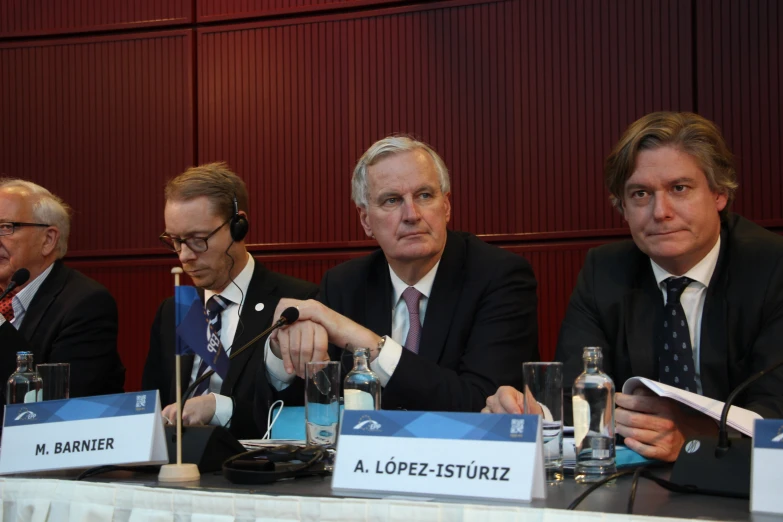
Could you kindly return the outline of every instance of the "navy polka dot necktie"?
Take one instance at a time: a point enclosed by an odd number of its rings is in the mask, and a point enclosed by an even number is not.
[[[695,372],[689,327],[685,313],[680,301],[681,296],[685,289],[693,280],[686,277],[671,277],[663,281],[666,285],[667,297],[664,313],[662,333],[659,349],[659,381],[665,384],[671,385],[684,390],[696,393]]]

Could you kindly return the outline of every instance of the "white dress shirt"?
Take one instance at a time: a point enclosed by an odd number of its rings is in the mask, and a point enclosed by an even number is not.
[[[237,276],[219,295],[231,301],[230,305],[221,312],[221,324],[220,339],[223,349],[230,355],[237,328],[241,328],[240,317],[254,269],[255,263],[253,257],[247,252],[248,261],[246,265]],[[215,396],[216,402],[215,413],[209,424],[228,427],[233,414],[233,402],[231,398],[219,394],[224,379],[214,372],[209,381],[209,390]],[[195,354],[189,383],[193,383],[198,376],[198,371],[201,361],[201,357]],[[204,290],[204,303],[217,293],[210,290]],[[209,331],[205,329],[205,336],[209,337]]]
[[[12,299],[12,305],[14,312],[14,317],[11,323],[17,330],[20,328],[28,309],[35,295],[40,287],[51,272],[53,268],[53,263],[33,280],[27,283],[20,291],[16,293]],[[0,325],[7,321],[0,313]]]
[[[407,306],[401,294],[409,287],[389,266],[390,275],[393,288],[392,299],[392,331],[379,355],[370,365],[371,370],[377,374],[383,388],[387,385],[399,362],[410,326],[410,319]],[[285,389],[294,378],[295,374],[288,374],[285,370],[282,360],[275,356],[271,350],[269,338],[265,345],[265,358],[268,377],[270,384],[277,390]],[[419,304],[419,315],[423,328],[429,298],[440,261],[434,267],[413,286],[422,294]]]
[[[706,296],[706,292],[718,261],[721,241],[718,235],[718,240],[711,250],[703,259],[687,272],[682,275],[695,281],[686,287],[681,295],[680,302],[683,308],[688,323],[694,363],[696,385],[698,394],[703,394],[703,390],[700,375],[700,345],[702,318]],[[651,260],[652,269],[658,285],[662,293],[665,305],[667,293],[664,281],[670,277],[679,277],[671,274]]]

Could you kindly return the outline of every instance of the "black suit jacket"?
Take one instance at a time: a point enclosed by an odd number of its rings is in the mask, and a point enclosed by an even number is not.
[[[118,312],[115,301],[107,289],[95,281],[68,267],[58,260],[37,291],[26,312],[19,331],[9,321],[0,326],[0,376],[4,384],[16,368],[16,351],[33,351],[35,364],[70,362],[70,398],[123,392],[125,372],[117,351]],[[1,393],[5,395],[5,384]]]
[[[275,308],[282,297],[306,299],[317,295],[317,285],[270,271],[256,260],[254,270],[242,307],[242,312],[233,343],[232,351],[240,348],[271,325]],[[265,372],[256,370],[263,366],[265,336],[253,346],[230,361],[228,373],[222,384],[220,394],[234,398],[234,409],[230,431],[238,438],[258,438],[262,435],[254,418],[253,402],[256,391],[256,379],[265,379]],[[174,299],[169,297],[160,305],[153,324],[150,337],[150,347],[142,378],[142,389],[147,390],[159,389],[163,406],[176,402],[175,361],[175,332]],[[183,393],[189,384],[193,363],[193,354],[182,356],[181,365],[181,384]],[[258,383],[258,389],[271,395],[268,384]],[[256,305],[263,302],[263,309],[257,312]],[[263,424],[267,423],[264,412],[257,413],[264,416]]]
[[[752,374],[783,358],[783,238],[731,213],[722,224],[720,253],[717,265],[707,290],[702,319],[700,347],[700,373],[704,395],[724,402],[731,391]],[[571,384],[582,370],[582,349],[586,346],[602,346],[604,355],[604,371],[613,378],[618,391],[629,377],[637,376],[658,380],[658,368],[655,344],[658,340],[664,305],[662,294],[655,280],[649,257],[640,251],[631,240],[601,246],[589,251],[560,330],[556,359],[563,362],[565,390],[570,397]],[[779,370],[754,384],[739,398],[737,405],[753,410],[765,417],[783,417],[783,371]],[[565,403],[570,410],[570,399]]]
[[[386,409],[401,408],[415,410],[456,411],[479,411],[485,404],[486,398],[503,385],[522,386],[522,362],[538,360],[536,279],[528,262],[520,256],[487,244],[471,234],[449,231],[445,248],[434,282],[426,311],[418,355],[404,349],[398,366],[383,391],[382,407]],[[388,264],[381,249],[367,256],[346,262],[327,272],[321,283],[321,300],[329,307],[381,335],[391,334],[393,289]],[[331,359],[341,358],[341,350],[333,345],[330,350]],[[353,361],[347,358],[348,368]]]

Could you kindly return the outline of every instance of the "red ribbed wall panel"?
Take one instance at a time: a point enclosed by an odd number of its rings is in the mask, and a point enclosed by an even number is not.
[[[778,0],[698,0],[696,13],[698,38],[696,63],[699,112],[719,124],[735,156],[740,186],[735,207],[737,211],[750,218],[780,223],[783,218],[783,179],[780,174],[783,163],[783,46],[783,5]]]
[[[143,253],[145,249],[160,247],[156,237],[162,232],[163,186],[166,180],[193,163],[192,64],[192,31],[157,32],[153,35],[102,37],[41,42],[0,44],[0,174],[28,179],[42,184],[60,196],[74,208],[74,214],[70,248],[73,253]]]
[[[191,22],[193,17],[191,0],[4,0],[0,3],[0,37],[13,37],[128,29],[167,25],[177,25]]]
[[[259,243],[355,241],[364,238],[349,198],[349,179],[354,162],[374,140],[392,133],[409,132],[433,144],[451,169],[453,182],[453,227],[473,232],[499,234],[622,228],[621,221],[608,205],[601,178],[602,160],[627,124],[652,109],[692,109],[691,12],[687,3],[677,1],[604,3],[543,0],[433,4],[362,14],[342,14],[301,21],[285,20],[198,30],[198,161],[225,159],[246,178],[254,203],[250,241]]]
[[[338,9],[363,7],[393,3],[399,3],[399,0],[197,0],[197,21],[202,22],[270,16],[278,16],[286,14],[297,14]]]

